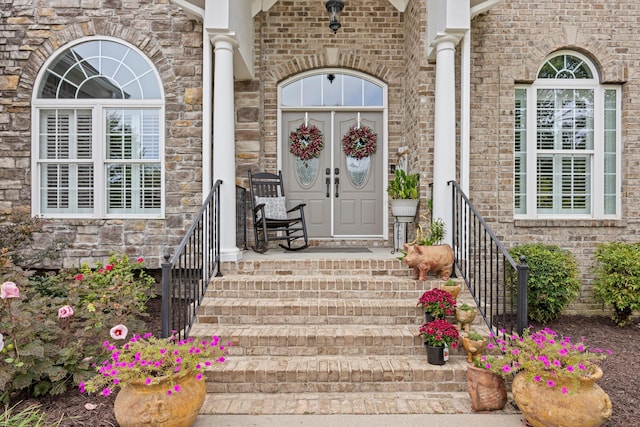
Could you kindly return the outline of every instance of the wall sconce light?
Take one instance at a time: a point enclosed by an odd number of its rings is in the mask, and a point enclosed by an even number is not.
[[[336,34],[338,30],[341,26],[339,19],[341,13],[344,7],[344,2],[341,0],[328,0],[325,5],[330,18],[329,28]]]

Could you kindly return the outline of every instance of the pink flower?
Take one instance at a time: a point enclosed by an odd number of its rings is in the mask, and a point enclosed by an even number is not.
[[[550,388],[553,388],[555,386],[555,382],[553,380],[549,380],[548,379],[547,384]]]
[[[142,257],[138,257],[136,261],[137,263],[141,263],[144,262],[144,258]]]
[[[106,271],[111,271],[113,268],[113,264],[110,264],[105,266]]]
[[[105,396],[109,396],[111,394],[111,390],[109,388],[105,388],[102,392],[102,395]]]
[[[128,328],[124,325],[120,324],[115,326],[110,330],[110,334],[113,339],[118,340],[125,339],[128,333]]]
[[[58,311],[58,316],[61,320],[62,319],[70,317],[74,315],[74,311],[72,307],[68,305],[61,307]]]
[[[14,282],[6,281],[8,282],[4,282],[1,286],[0,294],[0,298],[5,299],[14,298],[18,298],[19,296],[19,290],[17,286]]]
[[[74,279],[78,281],[82,281],[83,279],[83,274],[79,274],[75,276]]]
[[[565,387],[564,386],[561,390],[562,394],[567,394],[568,392],[567,388]]]

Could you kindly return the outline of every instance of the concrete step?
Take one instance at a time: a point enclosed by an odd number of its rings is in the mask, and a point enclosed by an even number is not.
[[[346,392],[311,393],[244,393],[208,394],[200,413],[202,415],[258,415],[262,416],[275,415],[356,415],[431,414],[470,414],[471,403],[468,393],[464,392],[396,392],[386,393],[382,392],[368,393]],[[509,402],[502,411],[493,411],[492,415],[518,414]],[[396,422],[390,420],[386,423],[382,420],[376,419],[375,426],[398,426]],[[332,419],[335,424],[315,424],[313,425],[340,426],[341,419]],[[437,425],[425,420],[424,426]],[[500,425],[509,425],[520,426],[520,423]],[[491,417],[484,413],[483,417]],[[438,422],[431,418],[431,422]],[[308,425],[303,423],[294,425]],[[449,424],[438,424],[444,426]]]

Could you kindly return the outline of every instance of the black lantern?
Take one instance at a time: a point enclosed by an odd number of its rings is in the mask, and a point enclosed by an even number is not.
[[[329,27],[335,34],[341,26],[339,21],[339,17],[344,7],[344,4],[342,0],[328,0],[325,5],[328,13],[329,13],[330,19]]]

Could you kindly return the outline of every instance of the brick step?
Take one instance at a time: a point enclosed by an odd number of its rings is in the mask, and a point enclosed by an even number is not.
[[[422,293],[426,290],[438,285],[441,281],[416,281],[411,279],[383,276],[368,276],[364,275],[331,277],[321,276],[293,276],[279,277],[259,275],[235,275],[213,279],[207,290],[207,296],[237,298],[348,298],[413,299],[415,304]]]
[[[421,324],[421,311],[415,307],[415,300],[344,299],[302,299],[298,298],[286,299],[261,299],[209,298],[204,300],[198,312],[198,322],[207,323],[234,324],[301,324],[305,325],[324,324],[365,324],[369,325],[402,324]]]
[[[322,393],[225,393],[209,393],[199,414],[206,415],[328,415],[332,414],[351,415],[431,414],[455,414],[470,413],[471,404],[469,394],[465,392],[410,392],[340,393],[336,392]],[[518,414],[512,405],[508,404],[503,410],[491,412],[495,414]]]
[[[379,327],[352,324],[350,325],[215,325],[216,333],[233,343],[229,355],[233,357],[238,356],[309,356],[332,355],[402,355],[425,354],[422,339],[417,335],[418,325],[387,325]],[[198,325],[192,329],[191,336],[200,338],[212,335],[207,328]]]
[[[347,357],[335,356],[300,357],[259,356],[245,357],[229,357],[224,364],[213,366],[207,373],[207,392],[212,393],[321,393],[344,392],[355,393],[384,392],[462,392],[466,390],[466,369],[468,365],[463,356],[451,356],[445,365],[439,366],[427,364],[426,350],[422,355],[374,356],[361,356],[355,355]]]
[[[313,276],[350,276],[367,274],[373,276],[385,276],[405,278],[411,278],[412,270],[389,254],[389,259],[360,259],[356,258],[334,259],[324,259],[320,258],[308,259],[278,259],[268,258],[222,263],[221,270],[223,276],[248,275],[263,275],[283,277],[308,275]],[[439,280],[434,275],[433,280]]]

